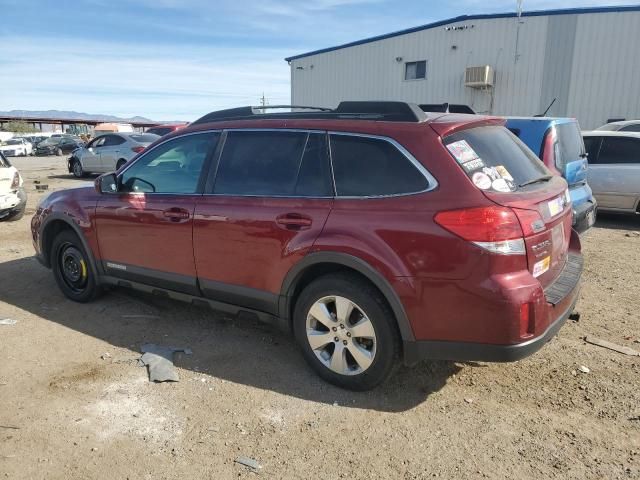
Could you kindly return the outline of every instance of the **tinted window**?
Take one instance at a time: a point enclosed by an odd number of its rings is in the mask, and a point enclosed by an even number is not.
[[[423,79],[426,78],[426,60],[421,61],[413,62],[407,62],[405,65],[405,80]]]
[[[101,146],[107,147],[112,146],[116,146],[125,143],[125,139],[119,136],[115,135],[107,135],[105,139],[104,144]]]
[[[580,160],[585,152],[582,136],[578,127],[577,123],[566,123],[555,126],[558,142],[558,155],[556,157],[556,167],[561,171],[563,171],[567,163]]]
[[[512,133],[507,128],[497,126],[471,128],[448,136],[444,140],[447,148],[456,161],[479,188],[487,190],[491,189],[504,192],[516,190],[519,185],[550,175],[549,171],[533,152]]]
[[[621,129],[620,130],[620,131],[629,132],[640,132],[640,124],[632,124],[626,126]]]
[[[598,159],[598,163],[603,164],[619,164],[640,163],[640,139],[615,137],[604,137],[602,145]]]
[[[427,180],[424,176],[410,160],[391,143],[385,140],[372,138],[348,135],[331,135],[331,149],[337,196],[377,196],[412,193],[423,191],[427,189],[429,185]]]
[[[121,190],[126,192],[169,193],[196,193],[203,165],[208,154],[215,146],[219,137],[219,133],[205,133],[185,136],[173,139],[143,155],[122,174],[121,181]]]
[[[588,155],[588,163],[598,163],[598,155],[601,141],[601,137],[584,137],[584,142],[586,151]]]
[[[87,146],[89,148],[95,148],[103,146],[104,143],[106,139],[106,136],[100,136],[91,141]]]
[[[230,131],[227,135],[219,165],[213,193],[233,195],[284,196],[324,196],[331,195],[331,183],[324,134],[307,134],[307,132],[263,131]]]

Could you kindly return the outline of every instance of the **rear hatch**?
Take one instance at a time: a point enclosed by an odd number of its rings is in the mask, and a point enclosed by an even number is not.
[[[459,166],[467,175],[476,188],[480,189],[486,197],[499,206],[506,207],[515,214],[520,224],[528,268],[532,275],[538,279],[543,287],[550,285],[560,273],[567,259],[572,220],[571,206],[566,183],[561,177],[552,174],[532,151],[513,134],[504,127],[495,125],[474,126],[456,131],[444,137],[443,142]]]

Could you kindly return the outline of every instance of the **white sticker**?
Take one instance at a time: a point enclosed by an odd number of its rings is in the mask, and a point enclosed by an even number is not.
[[[550,256],[546,257],[540,261],[535,263],[533,267],[533,268],[532,276],[537,277],[549,270],[550,262]]]
[[[497,180],[497,179],[501,178],[497,171],[494,167],[485,167],[484,169],[483,167],[483,172],[487,175],[493,180]]]
[[[473,174],[472,179],[473,183],[480,189],[485,190],[491,188],[492,182],[490,178],[485,173],[481,172],[477,172]]]
[[[563,211],[564,205],[564,201],[563,197],[558,197],[548,202],[548,207],[551,218]]]
[[[492,188],[497,191],[500,192],[510,192],[511,190],[509,186],[504,179],[500,178],[492,181]]]
[[[447,145],[447,148],[460,164],[465,163],[470,161],[479,158],[479,157],[469,144],[465,140],[461,140]]]
[[[484,167],[485,165],[482,159],[481,158],[477,158],[477,159],[466,162],[462,164],[462,165],[467,172],[470,172],[477,169]]]
[[[501,165],[495,167],[496,170],[501,177],[512,182],[514,181],[513,177],[511,175],[505,167]]]

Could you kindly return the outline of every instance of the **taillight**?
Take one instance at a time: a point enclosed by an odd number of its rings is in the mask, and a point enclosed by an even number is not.
[[[473,208],[440,212],[434,218],[435,222],[452,233],[480,247],[493,253],[509,255],[525,255],[524,234],[517,216],[511,208],[496,206],[490,207]]]
[[[20,176],[18,172],[15,172],[10,188],[11,190],[15,190],[19,188],[20,184]]]
[[[136,147],[132,147],[131,150],[136,153],[140,153],[140,152],[144,151],[145,147],[143,146],[134,146]]]
[[[547,132],[544,138],[542,154],[542,160],[545,165],[555,173],[558,175],[562,174],[557,170],[556,163],[557,159],[556,156],[557,140],[557,136],[555,128],[551,127]]]

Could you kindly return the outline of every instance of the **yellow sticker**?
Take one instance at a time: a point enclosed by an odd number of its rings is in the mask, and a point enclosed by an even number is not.
[[[534,264],[532,273],[534,277],[537,277],[549,270],[551,256],[547,256],[542,260]]]

